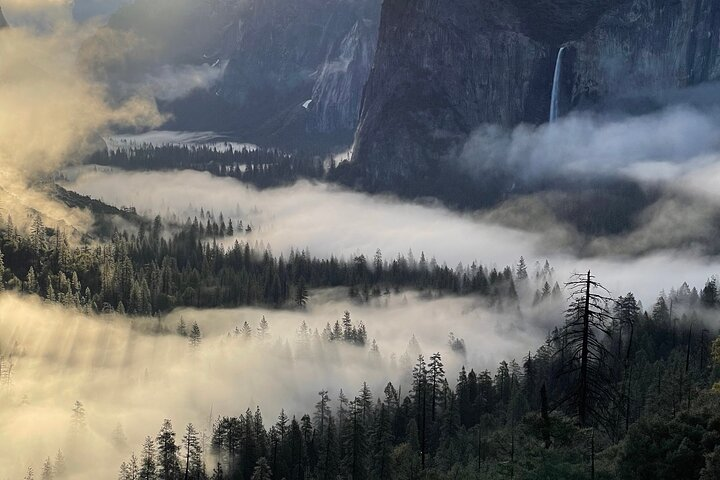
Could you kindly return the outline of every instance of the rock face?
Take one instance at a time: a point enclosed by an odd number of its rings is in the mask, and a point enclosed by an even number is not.
[[[219,81],[209,89],[200,89],[185,97],[162,103],[162,107],[174,115],[167,128],[189,130],[211,130],[233,133],[247,141],[277,146],[315,145],[319,142],[350,145],[358,122],[362,91],[372,66],[379,23],[381,0],[210,0],[199,2],[192,0],[135,0],[111,16],[107,25],[115,31],[128,32],[143,40],[143,48],[136,48],[133,61],[126,61],[112,73],[128,84],[128,77],[145,75],[147,71],[165,66],[208,65],[224,69]],[[126,72],[126,65],[132,65],[134,72]]]
[[[361,170],[367,188],[386,189],[401,181],[433,178],[445,159],[455,156],[472,130],[486,122],[511,127],[521,122],[542,123],[548,119],[554,67],[559,47],[566,46],[561,83],[561,111],[594,105],[610,98],[669,88],[682,87],[720,78],[720,2],[714,0],[458,0],[384,0],[377,53],[365,93],[353,159]]]
[[[221,94],[237,110],[243,112],[237,119],[241,130],[259,129],[260,136],[270,134],[278,138],[284,135],[332,135],[341,131],[350,139],[357,124],[363,87],[369,74],[375,49],[380,8],[380,0],[299,0],[290,2],[286,0],[250,1],[241,13],[235,26],[228,34],[225,46],[229,61],[221,86]]]
[[[377,23],[369,19],[359,19],[323,64],[319,75],[313,87],[312,98],[308,108],[311,116],[309,124],[309,130],[324,133],[336,131],[350,131],[355,129],[358,121],[363,89],[369,76],[374,56],[377,39]]]
[[[602,16],[595,27],[578,40],[568,42],[572,54],[568,66],[572,75],[566,79],[572,83],[566,89],[573,107],[604,98],[642,96],[650,92],[695,85],[705,82],[720,79],[720,2],[715,0],[641,1],[637,0],[625,3]]]

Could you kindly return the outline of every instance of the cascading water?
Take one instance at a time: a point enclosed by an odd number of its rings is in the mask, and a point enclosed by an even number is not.
[[[553,81],[551,101],[550,116],[549,121],[552,123],[556,122],[559,116],[559,106],[560,84],[562,72],[562,64],[563,54],[566,47],[561,47],[559,50],[556,63]]]

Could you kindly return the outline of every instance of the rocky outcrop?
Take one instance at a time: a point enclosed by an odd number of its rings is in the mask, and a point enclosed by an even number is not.
[[[224,48],[230,51],[228,64],[221,86],[221,95],[243,114],[238,115],[236,124],[240,130],[251,131],[254,127],[261,137],[268,134],[275,136],[269,142],[282,141],[282,136],[316,134],[332,135],[337,132],[346,132],[350,138],[357,124],[362,90],[369,74],[375,49],[380,7],[380,0],[302,0],[290,2],[286,0],[262,0],[248,3],[235,27],[226,34],[230,39]]]
[[[363,90],[371,69],[377,40],[377,23],[369,19],[359,19],[339,45],[328,57],[322,66],[320,74],[313,88],[312,98],[306,108],[310,111],[308,130],[327,134],[334,131],[353,131],[357,126]]]
[[[119,65],[94,67],[88,70],[113,77],[104,79],[122,91],[125,85],[141,83],[148,73],[170,66],[210,66],[224,70],[219,80],[209,88],[198,89],[183,97],[161,102],[162,109],[172,114],[165,128],[188,130],[215,130],[234,135],[248,142],[292,148],[300,144],[315,146],[318,142],[350,145],[358,121],[362,90],[369,74],[376,45],[381,0],[210,0],[199,2],[192,0],[137,0],[124,6],[109,18],[109,30],[131,34],[124,36],[139,44]]]
[[[568,43],[571,54],[568,59],[565,92],[572,108],[605,99],[641,98],[663,90],[691,86],[720,78],[720,2],[715,0],[643,1],[629,1],[603,15],[594,27],[579,39]]]
[[[616,96],[687,86],[720,78],[720,2],[713,0],[478,0],[385,0],[382,13],[378,49],[365,93],[353,158],[368,188],[395,188],[398,181],[430,179],[446,167],[444,160],[456,156],[470,132],[486,122],[509,127],[522,122],[541,123],[548,119],[554,67],[559,47],[566,46],[561,79],[561,111],[592,106]]]

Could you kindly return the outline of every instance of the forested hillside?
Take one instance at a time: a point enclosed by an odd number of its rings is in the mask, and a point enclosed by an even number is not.
[[[38,216],[34,219],[29,236],[20,234],[10,218],[0,223],[0,251],[5,259],[4,283],[10,288],[42,296],[50,300],[95,311],[113,311],[141,315],[160,313],[182,306],[206,308],[260,305],[275,307],[305,306],[309,288],[346,287],[351,298],[361,302],[406,288],[424,290],[430,294],[482,295],[499,308],[517,305],[517,294],[512,268],[506,267],[501,271],[475,264],[454,269],[426,258],[422,251],[417,261],[412,254],[386,260],[379,249],[371,260],[361,254],[349,260],[332,257],[323,259],[312,257],[305,251],[292,251],[288,257],[274,255],[266,248],[252,245],[241,238],[252,231],[252,226],[243,224],[242,220],[225,220],[221,214],[216,219],[202,213],[202,219],[194,218],[179,226],[169,226],[171,233],[167,235],[160,216],[150,223],[141,224],[138,233],[116,232],[106,244],[71,246],[63,230],[46,227]],[[546,284],[544,293],[538,295],[550,296],[551,286]],[[544,274],[545,281],[553,281],[549,274]]]
[[[715,334],[703,328],[703,318],[714,317],[718,298],[713,281],[704,289],[701,300],[685,286],[671,295],[659,297],[651,311],[642,311],[632,293],[612,300],[590,274],[575,277],[569,285],[572,294],[565,324],[553,331],[535,353],[529,352],[525,358],[501,362],[495,371],[476,371],[470,366],[446,374],[440,353],[419,355],[408,377],[408,389],[388,383],[382,392],[372,392],[365,383],[354,392],[320,390],[315,408],[290,418],[283,409],[275,419],[264,418],[259,406],[222,414],[213,420],[211,433],[190,424],[176,434],[170,419],[165,421],[157,436],[150,435],[120,468],[119,480],[138,478],[285,479],[367,478],[372,479],[698,479],[715,479],[720,471],[720,396],[712,386],[719,376],[720,343],[711,344]],[[377,361],[375,345],[369,349],[368,362]],[[343,341],[328,335],[325,342]],[[248,335],[245,341],[263,341]]]
[[[501,271],[476,265],[451,269],[421,255],[384,259],[379,251],[371,261],[361,255],[349,260],[313,258],[303,251],[292,252],[287,259],[234,238],[248,234],[251,226],[203,212],[202,218],[164,227],[160,217],[142,225],[137,233],[117,232],[106,245],[71,246],[61,230],[47,227],[36,217],[29,234],[21,234],[8,218],[0,230],[3,286],[87,311],[141,315],[159,314],[179,306],[208,307],[262,305],[277,308],[303,308],[315,287],[345,287],[352,299],[360,303],[404,289],[425,291],[429,295],[474,295],[494,309],[523,309],[531,317],[540,302],[567,303],[565,314],[538,349],[523,358],[501,361],[496,371],[476,370],[472,364],[446,374],[440,352],[420,352],[401,386],[388,382],[383,392],[371,392],[366,383],[357,393],[320,391],[316,409],[290,417],[283,412],[271,422],[252,404],[245,413],[220,411],[210,433],[190,425],[176,434],[170,420],[120,467],[119,479],[179,479],[183,478],[286,479],[368,478],[379,479],[469,478],[584,478],[711,479],[720,467],[720,397],[712,388],[719,372],[714,361],[720,361],[720,343],[712,348],[720,298],[714,278],[699,291],[685,284],[660,297],[646,311],[631,293],[618,297],[605,290],[591,273],[576,275],[559,284],[549,264],[530,274],[524,260]],[[318,338],[330,345],[337,341],[368,351],[368,362],[380,361],[377,347],[363,324],[354,325],[348,313],[333,325],[329,324]],[[185,335],[192,346],[202,341],[200,329],[182,324],[175,330],[156,331],[156,335]],[[256,334],[247,324],[233,334],[245,342],[262,341],[261,327]],[[62,478],[61,471],[48,460],[46,478]],[[297,342],[311,342],[312,332],[300,329]],[[467,348],[462,340],[451,339],[453,350]]]

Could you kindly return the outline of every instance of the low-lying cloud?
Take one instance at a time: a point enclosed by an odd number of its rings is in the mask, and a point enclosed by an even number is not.
[[[143,86],[149,88],[155,98],[166,101],[175,100],[186,96],[195,90],[208,90],[218,82],[223,76],[227,63],[219,61],[215,64],[191,65],[164,65],[146,76]]]
[[[644,180],[663,180],[668,178],[667,168],[682,168],[683,164],[707,161],[702,157],[720,150],[720,141],[716,133],[720,127],[720,109],[703,110],[687,105],[674,105],[665,109],[644,115],[619,117],[586,112],[571,114],[555,123],[537,126],[521,125],[512,130],[490,125],[478,129],[467,143],[461,157],[463,167],[475,172],[495,168],[509,168],[530,180],[559,174],[627,175]]]
[[[139,212],[151,216],[158,214],[184,222],[187,217],[199,216],[201,208],[217,215],[221,212],[237,226],[239,220],[253,225],[253,233],[238,235],[239,239],[264,246],[269,245],[275,254],[288,253],[291,248],[308,249],[311,255],[327,258],[331,255],[347,258],[361,254],[371,259],[379,247],[387,260],[412,250],[417,259],[423,251],[428,259],[435,257],[439,264],[447,263],[451,268],[460,263],[466,266],[476,261],[488,267],[514,265],[522,255],[530,265],[549,259],[562,283],[572,272],[593,269],[615,294],[620,295],[631,290],[645,302],[653,301],[661,290],[667,290],[686,281],[691,285],[701,287],[710,276],[720,272],[720,263],[716,258],[705,256],[688,246],[679,249],[669,248],[640,255],[606,254],[587,257],[578,255],[562,229],[553,230],[550,225],[548,233],[533,233],[500,225],[487,214],[460,214],[439,206],[426,206],[399,201],[391,197],[373,196],[341,189],[330,185],[301,182],[289,187],[261,191],[230,178],[222,178],[195,171],[153,172],[95,171],[91,166],[66,187],[117,206],[136,206]],[[606,252],[624,240],[612,239],[605,245],[597,245],[597,250]],[[673,226],[659,225],[654,231],[662,231]]]
[[[163,319],[129,319],[118,316],[89,316],[32,298],[5,293],[0,296],[0,351],[4,368],[13,368],[0,387],[0,436],[11,439],[0,452],[0,477],[21,478],[29,465],[39,472],[43,461],[62,449],[72,479],[114,478],[118,466],[147,435],[155,435],[164,418],[171,418],[179,432],[187,421],[209,434],[211,420],[220,415],[236,415],[259,405],[269,423],[285,408],[289,415],[306,413],[316,400],[318,390],[328,389],[335,400],[341,388],[350,396],[366,381],[375,394],[380,394],[388,380],[407,391],[409,368],[418,353],[442,352],[449,378],[454,378],[461,366],[494,369],[501,359],[522,358],[548,332],[542,321],[529,322],[514,312],[500,314],[484,309],[475,298],[420,300],[414,293],[384,297],[372,305],[355,306],[335,291],[313,293],[307,310],[298,312],[246,308],[234,310],[178,310]],[[348,308],[356,325],[362,321],[380,347],[380,360],[369,358],[369,343],[365,348],[321,341],[313,332],[341,318]],[[247,341],[233,332],[247,322],[255,332],[263,315],[270,324],[269,339]],[[189,325],[197,321],[203,334],[199,347],[192,347],[187,339],[174,333],[181,317]],[[82,402],[86,411],[85,428],[72,428],[71,415],[75,401]],[[450,330],[467,341],[467,356],[452,352],[447,343]],[[305,321],[311,333],[308,344],[301,342],[296,334]],[[408,351],[409,340],[415,335],[421,349]],[[550,325],[551,311],[534,313]],[[114,433],[119,425],[127,442],[119,442]],[[163,329],[168,333],[151,333]]]

